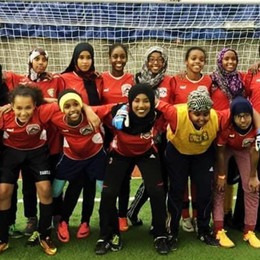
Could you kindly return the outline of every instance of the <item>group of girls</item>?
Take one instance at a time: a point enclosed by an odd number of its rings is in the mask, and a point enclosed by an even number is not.
[[[256,172],[258,154],[255,150],[255,142],[256,131],[260,126],[259,114],[252,108],[258,101],[257,87],[259,75],[244,74],[237,72],[238,56],[234,49],[226,48],[219,53],[217,60],[217,69],[210,76],[201,74],[207,58],[205,51],[199,47],[193,47],[188,50],[185,59],[187,72],[173,77],[165,75],[168,63],[168,56],[163,48],[155,46],[147,50],[142,70],[134,76],[124,71],[128,56],[125,46],[117,43],[110,47],[109,54],[111,70],[100,75],[95,71],[93,47],[87,43],[80,43],[75,47],[70,64],[61,75],[46,72],[49,57],[45,50],[36,47],[29,55],[29,73],[25,77],[9,72],[1,73],[2,79],[10,92],[9,104],[1,109],[6,112],[1,116],[0,127],[3,132],[2,162],[0,172],[0,253],[9,248],[8,238],[9,226],[15,222],[15,186],[21,169],[24,184],[24,200],[31,186],[35,186],[40,200],[40,210],[38,228],[32,234],[27,243],[29,245],[40,243],[47,255],[54,255],[57,249],[51,238],[51,221],[53,216],[58,215],[57,234],[60,241],[66,243],[70,241],[69,219],[75,207],[82,188],[83,190],[82,217],[77,234],[77,238],[87,237],[90,232],[90,218],[93,211],[97,180],[103,180],[100,210],[100,235],[95,248],[95,253],[100,255],[105,254],[110,250],[117,251],[122,248],[120,232],[128,229],[127,216],[133,225],[141,225],[142,221],[138,217],[138,212],[145,201],[150,197],[152,216],[152,232],[154,239],[154,247],[159,254],[166,254],[177,249],[177,241],[185,191],[189,176],[194,186],[193,193],[196,199],[198,239],[212,246],[234,247],[234,243],[228,238],[223,227],[223,198],[229,157],[233,154],[236,160],[241,160],[239,167],[245,195],[245,226],[243,239],[256,248],[260,248],[260,242],[254,232],[257,215],[259,181]],[[128,211],[129,183],[135,165],[139,168],[144,181]],[[209,225],[213,198],[212,186],[213,176],[213,166],[215,170],[213,218],[215,234],[211,232]],[[62,201],[58,200],[61,196],[66,180],[69,184]],[[167,231],[166,222],[167,214],[166,205],[166,197],[168,197],[169,226]],[[24,215],[37,220],[35,211]],[[119,209],[116,208],[116,198],[119,197]],[[217,150],[213,145],[217,137]],[[59,208],[59,212],[54,212],[53,208]],[[34,200],[32,208],[37,208]],[[251,98],[252,103],[243,97]],[[100,119],[103,124],[100,128]]]

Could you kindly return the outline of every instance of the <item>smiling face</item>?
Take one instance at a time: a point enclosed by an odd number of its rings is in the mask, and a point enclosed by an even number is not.
[[[79,56],[77,60],[77,65],[79,69],[83,72],[87,72],[91,68],[92,62],[92,58],[91,54],[87,51],[82,51]]]
[[[190,51],[189,55],[186,61],[187,73],[200,74],[205,64],[205,55],[201,50],[195,49],[191,51]]]
[[[209,121],[210,117],[210,110],[207,110],[203,111],[189,111],[189,117],[192,122],[197,128],[201,128],[202,127]]]
[[[147,95],[143,94],[138,94],[134,99],[132,103],[132,111],[139,117],[145,117],[149,112],[151,108],[151,104]]]
[[[127,55],[124,49],[120,46],[119,46],[115,48],[114,48],[109,59],[111,66],[112,66],[111,71],[112,75],[117,77],[118,76],[122,76],[124,72],[124,68],[126,64],[127,60]]]
[[[17,95],[16,97],[15,95],[14,102],[10,105],[12,105],[12,108],[15,114],[15,117],[18,123],[22,125],[28,123],[31,118],[32,117],[36,106],[35,107],[35,103],[33,100],[31,96],[23,96]]]
[[[74,123],[72,124],[79,122],[81,118],[81,110],[82,110],[81,106],[78,101],[74,100],[76,99],[72,99],[65,102],[63,108],[64,109],[63,111],[67,118],[69,124],[70,123]]]
[[[224,55],[222,61],[222,65],[223,69],[227,71],[228,72],[232,72],[232,71],[236,70],[237,66],[237,59],[236,54],[232,51],[227,51]]]
[[[45,72],[46,68],[47,68],[48,62],[47,58],[43,55],[41,55],[43,54],[39,55],[33,59],[32,63],[32,67],[33,69],[37,74],[41,74],[41,73]]]
[[[162,56],[160,52],[154,52],[150,54],[148,58],[147,66],[150,71],[154,74],[158,74],[158,73],[162,68],[164,64],[164,58],[163,60]]]

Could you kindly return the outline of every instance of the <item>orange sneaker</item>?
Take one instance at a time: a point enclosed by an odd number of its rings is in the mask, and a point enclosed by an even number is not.
[[[129,228],[129,227],[128,223],[127,218],[119,218],[119,230],[123,232],[127,231]]]
[[[0,241],[0,254],[7,249],[8,249],[9,245],[10,244]]]
[[[65,243],[69,242],[70,236],[68,228],[68,224],[64,221],[62,221],[58,226],[57,234],[60,241],[64,243]]]
[[[85,223],[81,223],[78,229],[76,237],[79,239],[88,237],[90,233],[90,228],[87,223],[88,222],[83,222]]]

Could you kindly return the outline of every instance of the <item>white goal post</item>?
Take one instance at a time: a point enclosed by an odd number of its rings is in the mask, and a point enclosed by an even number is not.
[[[233,47],[239,53],[239,69],[245,71],[252,64],[259,60],[260,31],[260,9],[259,0],[242,1],[238,0],[160,0],[155,1],[139,0],[120,0],[116,1],[106,0],[101,1],[57,0],[40,1],[34,0],[1,0],[0,5],[0,60],[4,70],[11,70],[18,73],[26,73],[29,50],[39,45],[48,51],[50,58],[48,70],[55,72],[62,72],[68,64],[71,58],[74,46],[81,41],[88,41],[94,46],[96,70],[101,72],[109,69],[108,58],[108,46],[115,42],[121,42],[127,45],[129,49],[129,58],[126,69],[130,72],[135,73],[139,71],[144,59],[143,55],[146,49],[154,45],[164,46],[167,50],[169,57],[169,65],[167,73],[171,75],[184,69],[184,56],[187,49],[192,46],[199,46],[205,49],[208,55],[208,63],[205,67],[204,72],[211,72],[215,67],[215,61],[216,53],[224,47]]]

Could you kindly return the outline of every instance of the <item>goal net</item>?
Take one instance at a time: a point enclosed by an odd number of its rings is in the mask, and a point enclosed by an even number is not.
[[[121,42],[127,45],[129,49],[129,58],[126,68],[129,72],[135,73],[140,70],[144,59],[143,55],[148,48],[155,45],[163,46],[167,49],[169,58],[169,65],[167,73],[171,75],[184,69],[184,58],[186,50],[192,46],[204,47],[208,55],[208,62],[204,70],[205,74],[214,70],[216,55],[223,47],[231,47],[237,50],[239,57],[239,70],[246,70],[252,64],[259,60],[260,30],[260,9],[259,0],[251,1],[228,0],[224,1],[196,0],[191,1],[187,0],[127,1],[89,1],[81,2],[77,0],[50,1],[24,0],[1,0],[0,5],[0,60],[4,70],[11,70],[18,73],[27,73],[28,54],[31,49],[37,46],[45,48],[49,54],[49,59],[48,71],[57,72],[62,72],[70,62],[74,46],[79,42],[88,40],[95,48],[95,60],[96,70],[101,72],[109,69],[108,54],[108,46],[115,42]]]

